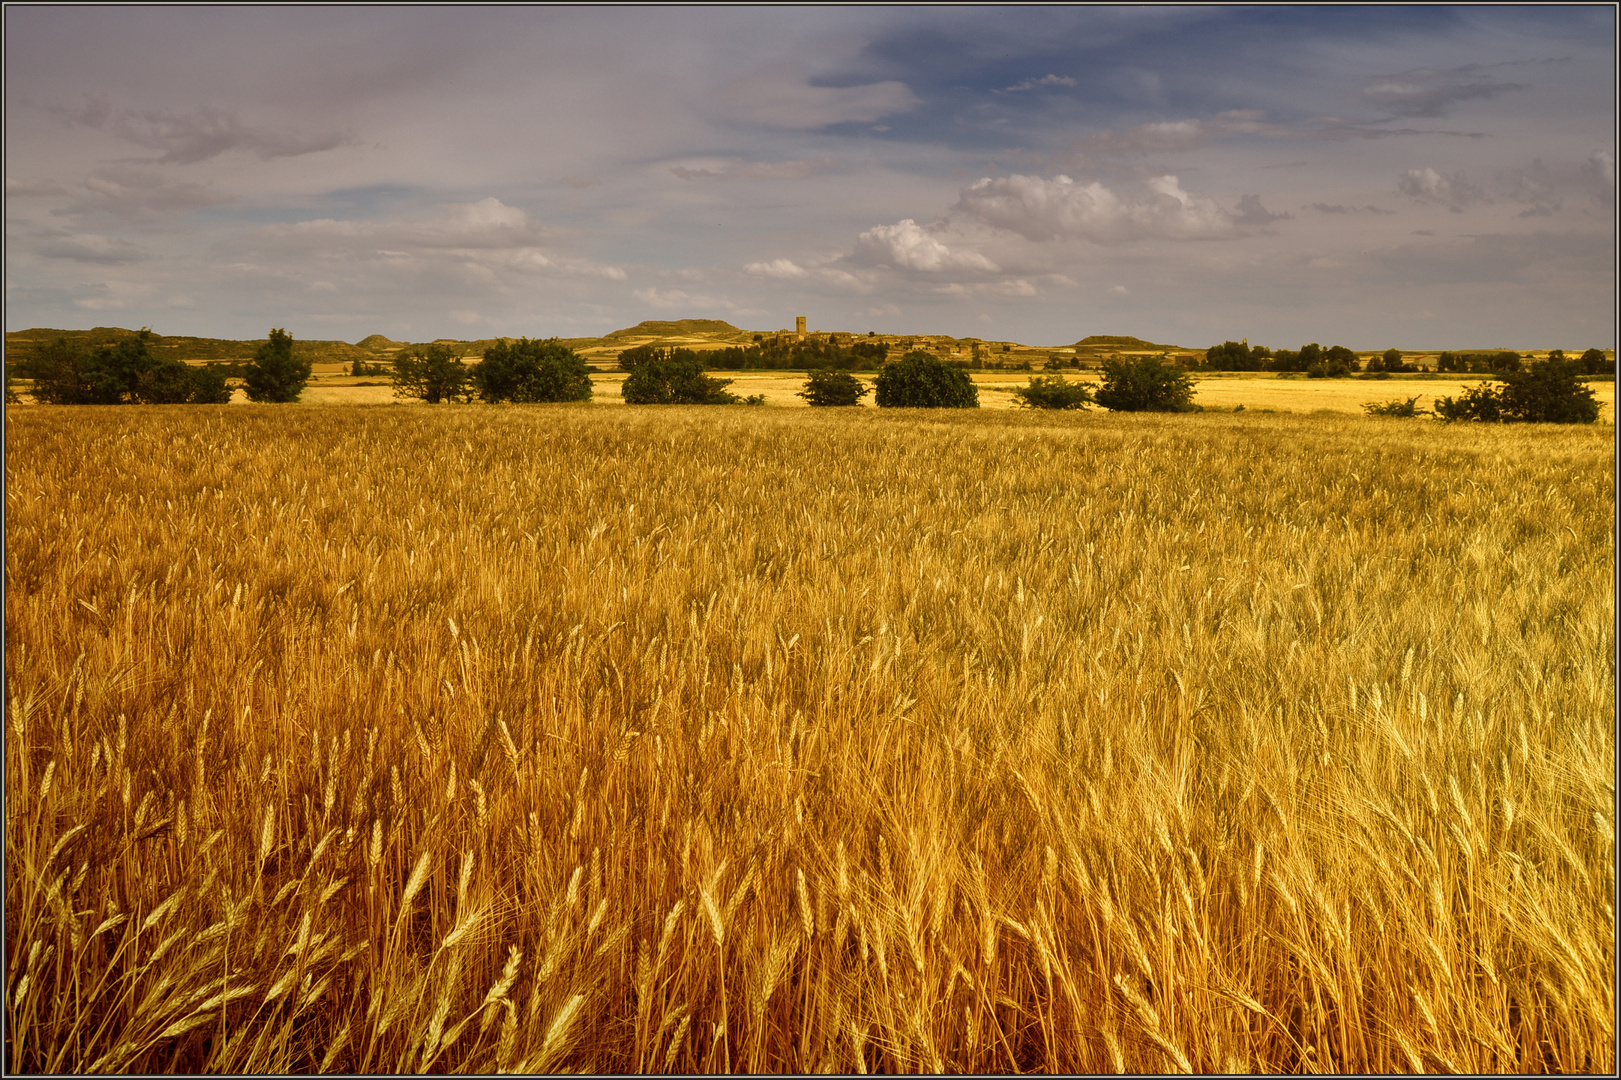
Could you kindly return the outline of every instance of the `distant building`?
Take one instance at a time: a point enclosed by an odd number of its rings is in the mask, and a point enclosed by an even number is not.
[[[796,332],[798,340],[802,342],[805,340],[807,319],[805,316],[796,316]]]

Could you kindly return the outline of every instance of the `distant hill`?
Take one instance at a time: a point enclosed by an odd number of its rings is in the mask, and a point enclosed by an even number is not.
[[[1141,350],[1174,349],[1178,346],[1161,345],[1132,336],[1116,335],[1091,335],[1075,343],[1074,348],[1107,348]]]
[[[168,336],[153,333],[148,343],[156,355],[195,364],[217,361],[250,361],[264,339],[242,341],[184,336]],[[98,327],[90,330],[67,330],[40,328],[6,333],[6,347],[9,362],[25,362],[41,347],[59,338],[92,349],[137,336],[138,331],[112,327]],[[317,363],[349,363],[356,359],[371,361],[377,357],[377,348],[337,341],[295,339],[295,351],[304,354]],[[399,345],[389,342],[384,349],[397,349]],[[374,335],[366,342],[371,342],[381,336]]]
[[[748,333],[722,320],[700,319],[684,319],[671,321],[646,320],[633,327],[618,330],[604,336],[603,341],[635,337],[678,337],[697,336],[735,338],[750,337]]]

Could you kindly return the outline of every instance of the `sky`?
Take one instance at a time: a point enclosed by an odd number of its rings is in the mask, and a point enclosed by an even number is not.
[[[1198,348],[1230,339],[1293,349],[1309,341],[1361,349],[1614,348],[1616,321],[1616,8],[1605,6],[674,7],[7,6],[5,10],[6,329],[151,326],[157,333],[252,339],[284,326],[296,339],[596,336],[648,319],[715,318],[752,331],[782,329],[804,314],[812,330],[946,334],[1051,346],[1109,333]]]

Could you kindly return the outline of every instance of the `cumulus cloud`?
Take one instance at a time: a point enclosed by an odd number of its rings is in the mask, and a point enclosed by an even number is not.
[[[1438,118],[1457,103],[1472,100],[1488,100],[1500,94],[1527,88],[1522,84],[1497,82],[1479,65],[1468,65],[1447,70],[1419,69],[1373,80],[1360,89],[1360,98],[1396,116],[1411,118]]]
[[[803,179],[824,172],[838,164],[836,158],[824,157],[812,160],[795,160],[780,162],[747,162],[734,160],[712,161],[672,167],[669,172],[681,179],[722,181],[747,180]]]
[[[909,218],[892,225],[879,225],[865,231],[857,236],[856,253],[858,258],[875,264],[928,273],[947,271],[966,271],[997,272],[998,267],[986,257],[976,252],[950,249],[927,228]]]
[[[755,72],[732,81],[720,89],[719,97],[728,110],[752,122],[772,127],[792,129],[816,129],[847,122],[872,123],[884,117],[914,109],[920,101],[903,82],[893,80],[843,87],[813,86],[803,73],[785,66]]]
[[[998,229],[1010,231],[1037,242],[1080,237],[1097,243],[1118,243],[1144,239],[1210,239],[1236,236],[1285,216],[1267,212],[1256,196],[1245,196],[1236,213],[1222,209],[1213,199],[1184,191],[1176,175],[1163,175],[1146,181],[1147,197],[1127,200],[1097,181],[1081,185],[1062,173],[1052,179],[1016,174],[1000,178],[983,178],[962,192],[953,210]]]
[[[1462,169],[1449,176],[1427,167],[1406,171],[1398,180],[1398,191],[1417,201],[1443,205],[1453,212],[1461,212],[1465,207],[1489,200],[1482,188],[1468,181]]]
[[[801,278],[806,276],[808,271],[786,258],[780,258],[766,262],[753,262],[746,265],[745,269],[748,273],[783,279]]]
[[[47,106],[49,112],[65,123],[102,130],[144,148],[163,152],[157,162],[186,164],[204,161],[236,149],[264,159],[297,156],[330,150],[359,141],[352,131],[330,131],[306,133],[267,130],[244,124],[235,113],[205,105],[190,114],[178,114],[164,110],[133,110],[113,108],[106,97],[92,97],[81,110]]]

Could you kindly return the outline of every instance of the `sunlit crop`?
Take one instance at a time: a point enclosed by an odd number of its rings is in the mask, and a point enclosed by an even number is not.
[[[14,1072],[1053,1071],[1614,1071],[1614,429],[1452,425],[1345,417],[536,406],[371,407],[12,408],[6,436],[6,1066]]]

